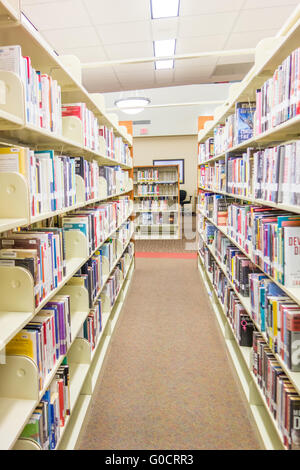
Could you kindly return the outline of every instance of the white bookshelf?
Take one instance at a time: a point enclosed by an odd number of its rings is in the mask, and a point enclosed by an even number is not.
[[[234,365],[265,448],[277,450],[285,449],[283,437],[269,408],[264,394],[257,383],[256,378],[252,370],[251,348],[245,348],[240,346],[221,302],[214,288],[212,274],[207,271],[202,255],[198,251],[198,267],[207,290],[230,356]],[[220,124],[224,124],[227,117],[234,112],[236,103],[243,101],[255,101],[256,89],[261,87],[264,82],[273,75],[274,71],[292,51],[300,46],[300,8],[298,8],[288,24],[277,37],[264,40],[257,47],[254,65],[242,82],[232,85],[227,99],[222,106],[216,109],[213,121],[207,121],[203,129],[198,133],[198,143],[203,143],[210,137],[214,136],[214,128]],[[299,115],[275,127],[217,155],[204,161],[198,162],[198,178],[201,165],[213,165],[220,160],[224,160],[226,154],[236,154],[249,148],[260,149],[290,141],[294,138],[299,138],[299,132],[300,116]],[[197,221],[197,238],[209,253],[226,278],[229,285],[254,323],[256,330],[260,332],[260,326],[252,319],[250,298],[242,296],[238,291],[228,275],[226,267],[220,260],[216,254],[214,244],[208,244]],[[247,196],[237,195],[221,190],[213,186],[207,187],[200,184],[198,179],[198,190],[224,195],[241,202],[269,207],[273,207],[296,214],[300,213],[299,206],[280,204]],[[243,249],[230,234],[226,226],[217,225],[212,218],[208,217],[201,206],[197,207],[197,216],[211,223],[226,237],[247,257],[252,261],[252,255]],[[274,353],[276,359],[300,395],[300,374],[290,371],[279,355]],[[296,304],[300,305],[300,289],[286,287],[280,283],[258,266],[261,271],[280,287]],[[267,344],[268,340],[265,333],[261,332]]]
[[[28,358],[21,356],[7,356],[0,366],[0,450],[39,450],[40,446],[34,440],[18,438],[54,376],[63,359],[67,357],[70,368],[71,413],[61,431],[57,449],[74,449],[91,400],[95,384],[101,372],[103,362],[128,291],[134,270],[134,256],[125,255],[125,274],[114,305],[103,310],[103,327],[94,351],[87,341],[76,337],[90,311],[87,290],[80,286],[67,285],[70,279],[90,257],[85,236],[80,232],[66,234],[66,276],[36,308],[35,304],[33,280],[29,272],[21,268],[0,267],[0,350],[58,293],[70,295],[72,343],[65,356],[61,356],[44,382],[43,390],[39,390],[37,365]],[[116,116],[106,113],[104,100],[101,94],[89,94],[81,83],[81,66],[76,57],[58,57],[21,15],[19,0],[0,0],[0,42],[2,46],[19,44],[22,48],[22,53],[31,57],[33,67],[57,80],[62,89],[62,103],[84,102],[95,115],[99,123],[112,128],[116,136],[121,137],[126,144],[132,147],[132,136],[119,124]],[[126,163],[107,157],[104,139],[99,138],[99,153],[83,146],[83,131],[81,121],[76,118],[63,118],[63,135],[57,135],[27,123],[25,117],[24,87],[19,78],[12,73],[0,71],[0,87],[5,90],[5,99],[0,106],[0,138],[4,145],[32,147],[36,149],[52,149],[65,155],[78,156],[97,161],[99,165],[120,166],[125,171],[132,171],[132,157]],[[130,176],[125,187],[117,185],[115,194],[108,194],[107,184],[103,177],[99,179],[100,196],[92,200],[85,200],[84,182],[80,176],[76,175],[76,205],[59,210],[32,216],[29,203],[29,190],[27,182],[22,175],[15,173],[0,173],[0,234],[17,228],[26,226],[100,202],[133,194],[133,180]],[[117,257],[110,267],[108,260],[104,260],[104,277],[102,285],[97,294],[97,298],[102,297],[105,284],[133,238],[133,224],[125,243],[117,241]],[[117,227],[110,232],[105,233],[97,249],[119,229],[121,225],[133,217],[133,200],[123,218],[119,218]]]
[[[134,175],[133,179],[134,191],[135,233],[135,240],[180,239],[180,203],[179,180],[179,170],[177,165],[165,165],[163,166],[140,166],[134,167]]]

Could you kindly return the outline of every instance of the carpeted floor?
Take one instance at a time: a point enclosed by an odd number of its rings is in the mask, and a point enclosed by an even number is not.
[[[132,283],[104,365],[103,377],[98,382],[77,448],[81,450],[103,449],[108,450],[184,450],[189,449],[224,450],[263,449],[254,423],[234,369],[228,356],[225,345],[198,271],[195,259],[173,258],[137,258]]]

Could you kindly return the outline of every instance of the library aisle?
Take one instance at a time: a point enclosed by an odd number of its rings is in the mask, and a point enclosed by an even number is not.
[[[195,261],[190,253],[167,253],[168,258],[163,258],[163,253],[149,257],[149,253],[136,253],[136,265],[131,286],[104,365],[102,377],[98,381],[77,446],[78,450],[115,449],[125,450],[172,449],[220,449],[259,450],[263,448],[250,412],[229,357],[205,288],[201,280]]]

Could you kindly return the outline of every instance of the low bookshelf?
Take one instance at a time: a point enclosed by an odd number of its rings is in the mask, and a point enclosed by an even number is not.
[[[136,215],[135,222],[135,239],[180,239],[180,212],[179,169],[178,165],[166,165],[164,166],[142,166],[134,167],[134,173],[133,177],[134,185],[134,210]]]

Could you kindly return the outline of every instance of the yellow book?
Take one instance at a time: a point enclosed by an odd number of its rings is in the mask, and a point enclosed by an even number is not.
[[[15,172],[20,173],[26,177],[28,177],[29,172],[28,149],[21,147],[9,147],[5,148],[0,148],[0,172]]]
[[[6,345],[6,353],[9,355],[26,356],[32,358],[37,364],[37,353],[36,355],[37,347],[37,335],[35,331],[22,330],[16,334],[14,338]]]

